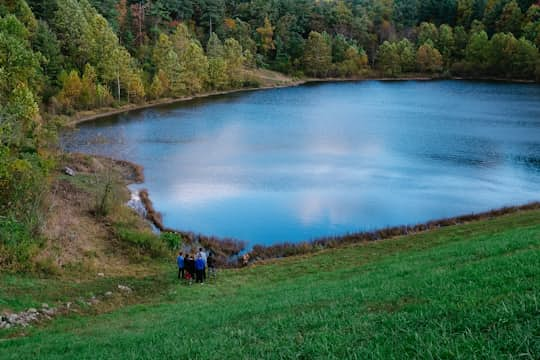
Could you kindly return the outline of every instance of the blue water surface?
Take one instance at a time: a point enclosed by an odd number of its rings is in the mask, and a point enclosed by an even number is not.
[[[111,156],[140,163],[145,169],[145,183],[137,186],[148,189],[155,206],[163,215],[166,226],[206,234],[245,240],[252,245],[304,240],[401,224],[413,224],[433,219],[486,210],[540,199],[540,85],[460,81],[399,81],[393,82],[363,81],[354,82],[314,84],[297,87],[233,94],[134,112],[80,125],[77,130],[63,134],[62,143],[66,150]]]

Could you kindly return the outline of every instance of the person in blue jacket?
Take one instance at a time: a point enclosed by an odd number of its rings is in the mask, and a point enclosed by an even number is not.
[[[202,256],[198,255],[196,260],[195,261],[195,267],[196,277],[196,281],[202,284],[203,283],[205,266],[205,262]]]
[[[177,257],[178,275],[178,279],[180,279],[180,280],[184,278],[184,259],[182,251],[181,253],[180,251]]]

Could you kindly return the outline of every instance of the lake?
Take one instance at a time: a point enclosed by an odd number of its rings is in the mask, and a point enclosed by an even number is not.
[[[540,85],[463,81],[363,81],[336,83],[320,83],[288,88],[230,94],[138,111],[81,124],[77,130],[63,134],[61,142],[65,150],[104,155],[132,161],[144,166],[146,181],[135,188],[147,188],[156,209],[162,212],[165,226],[221,237],[231,237],[246,241],[251,245],[306,240],[326,236],[380,228],[391,225],[410,224],[540,200]]]

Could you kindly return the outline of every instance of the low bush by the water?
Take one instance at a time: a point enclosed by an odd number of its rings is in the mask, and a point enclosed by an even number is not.
[[[525,205],[513,207],[507,207],[482,213],[465,215],[451,218],[436,220],[421,224],[391,227],[369,232],[361,232],[340,236],[326,237],[309,241],[297,243],[286,242],[269,246],[255,245],[249,254],[252,260],[260,260],[285,257],[304,254],[312,253],[325,248],[334,248],[349,244],[368,242],[419,233],[439,228],[466,223],[473,221],[489,219],[500,216],[516,212],[536,209],[540,209],[540,203],[536,202]]]
[[[128,250],[135,251],[134,256],[138,258],[151,257],[166,257],[169,253],[166,243],[158,236],[152,233],[133,230],[128,227],[120,225],[116,225],[116,234],[119,240],[126,245]]]
[[[182,244],[182,238],[180,234],[168,232],[165,232],[160,235],[161,240],[167,244],[170,250],[176,250],[180,248]]]
[[[225,267],[235,266],[236,262],[232,260],[242,252],[246,248],[246,243],[235,239],[222,239],[212,236],[208,236],[192,233],[194,232],[184,232],[168,228],[164,226],[162,216],[154,207],[147,190],[141,190],[139,194],[141,201],[145,207],[147,219],[151,222],[164,234],[179,234],[189,245],[199,245],[213,252],[215,256],[216,266]],[[167,242],[169,235],[164,235]]]

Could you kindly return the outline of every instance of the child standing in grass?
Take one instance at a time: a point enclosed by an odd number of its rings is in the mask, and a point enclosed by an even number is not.
[[[182,251],[181,253],[180,251],[177,258],[178,274],[178,279],[183,279],[184,277],[184,259]]]

